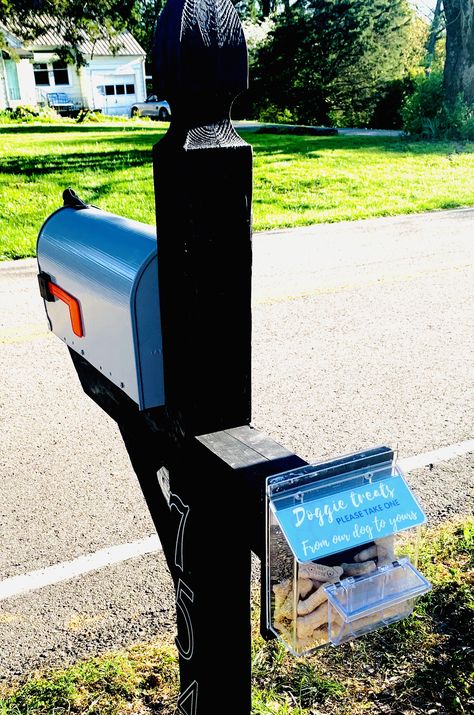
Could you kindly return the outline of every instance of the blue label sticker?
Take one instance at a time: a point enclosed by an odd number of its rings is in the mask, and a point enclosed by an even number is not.
[[[317,559],[344,550],[349,549],[424,523],[427,518],[401,475],[392,476],[387,477],[305,502],[304,497],[299,501],[295,498],[289,506],[289,499],[276,500],[273,505],[277,519],[297,560],[303,562]]]

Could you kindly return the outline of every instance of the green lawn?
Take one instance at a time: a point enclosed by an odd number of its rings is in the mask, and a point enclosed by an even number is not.
[[[444,143],[414,142],[396,138],[343,136],[327,137],[256,134],[242,130],[242,135],[252,144],[254,151],[254,230],[258,230],[417,212],[474,205],[474,143]],[[60,205],[62,190],[70,185],[84,199],[112,212],[148,223],[154,223],[154,210],[151,149],[164,133],[167,125],[131,122],[80,126],[72,124],[42,125],[0,125],[0,259],[18,258],[35,255],[36,237],[44,219]]]

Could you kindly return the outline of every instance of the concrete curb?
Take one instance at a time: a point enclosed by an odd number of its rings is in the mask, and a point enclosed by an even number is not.
[[[0,274],[4,275],[7,274],[12,276],[17,275],[26,275],[32,273],[37,272],[37,262],[36,258],[27,258],[23,259],[4,261],[0,262]]]

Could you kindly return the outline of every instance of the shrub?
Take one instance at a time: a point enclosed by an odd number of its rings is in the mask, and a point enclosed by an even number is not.
[[[471,109],[470,116],[466,117],[461,127],[460,134],[462,139],[472,141],[474,141],[474,113]]]
[[[262,122],[287,123],[293,123],[295,120],[291,111],[287,108],[282,109],[273,104],[267,104],[265,107],[261,108],[257,119]]]
[[[463,101],[461,95],[453,106],[447,106],[444,101],[442,72],[438,70],[418,80],[413,94],[407,98],[402,109],[403,127],[406,133],[425,139],[474,139],[474,111]]]
[[[15,108],[0,111],[0,123],[16,123],[20,122],[24,123],[33,122],[44,122],[46,123],[55,122],[61,119],[60,115],[55,110],[50,107],[36,107],[29,105],[19,105]]]
[[[329,126],[342,128],[343,127],[360,127],[366,128],[368,125],[368,120],[370,113],[369,111],[356,111],[349,107],[344,108],[346,109],[333,109],[328,111],[328,122]]]
[[[440,115],[443,105],[443,78],[442,73],[437,71],[432,73],[427,77],[420,78],[416,83],[414,92],[405,101],[401,111],[404,131],[414,135],[424,136],[428,126],[433,126],[440,123]]]
[[[76,123],[95,123],[99,124],[104,123],[137,123],[150,122],[152,121],[150,117],[142,117],[138,115],[131,118],[124,115],[111,115],[105,114],[100,110],[92,110],[84,108],[80,110],[76,118]]]

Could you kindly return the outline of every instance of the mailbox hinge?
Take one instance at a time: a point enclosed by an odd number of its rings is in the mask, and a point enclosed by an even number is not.
[[[41,296],[45,301],[49,302],[53,302],[55,299],[49,288],[49,285],[51,281],[51,277],[46,272],[40,272],[37,277],[38,279],[39,288]]]

